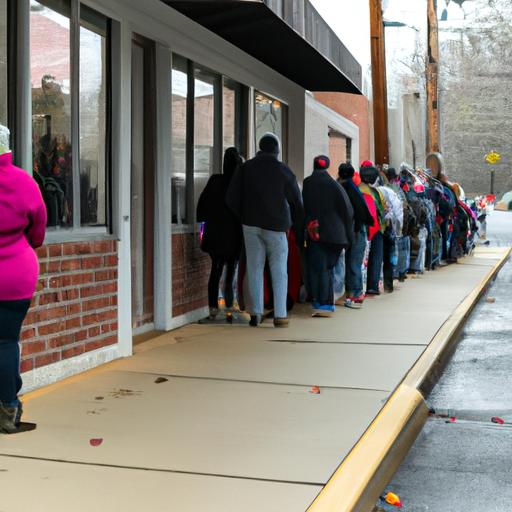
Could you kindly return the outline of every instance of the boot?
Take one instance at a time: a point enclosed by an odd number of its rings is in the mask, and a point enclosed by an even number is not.
[[[18,411],[21,407],[10,407],[4,406],[0,401],[0,433],[7,434],[11,434],[17,432],[19,423],[19,419],[22,415]]]
[[[7,407],[0,402],[0,434],[12,434],[34,430],[38,427],[35,423],[21,422],[21,418],[23,410],[21,402],[20,401],[16,407]]]

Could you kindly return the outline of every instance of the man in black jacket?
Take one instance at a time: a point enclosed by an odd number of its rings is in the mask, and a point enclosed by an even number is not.
[[[317,156],[314,161],[314,170],[311,176],[304,180],[303,195],[308,238],[307,247],[307,259],[309,292],[312,298],[313,306],[313,316],[330,316],[335,309],[333,287],[333,269],[342,251],[351,245],[353,238],[353,209],[345,191],[327,172],[330,162],[327,156]]]
[[[354,211],[354,240],[352,246],[345,252],[345,265],[346,269],[345,278],[346,298],[344,304],[347,307],[354,309],[361,309],[364,300],[362,268],[368,237],[368,227],[373,226],[374,221],[363,196],[359,189],[353,181],[355,170],[351,164],[347,163],[343,163],[339,167],[338,171],[339,181],[348,195]]]
[[[279,139],[270,133],[263,136],[259,143],[260,150],[256,156],[243,164],[232,179],[226,198],[227,204],[242,223],[247,261],[247,273],[248,307],[251,318],[250,325],[257,326],[263,314],[263,279],[265,262],[267,257],[271,273],[274,302],[274,326],[279,327],[288,327],[287,309],[286,305],[288,281],[287,269],[288,245],[286,232],[294,225],[298,242],[302,241],[304,211],[295,175],[287,166],[278,160],[280,149]]]

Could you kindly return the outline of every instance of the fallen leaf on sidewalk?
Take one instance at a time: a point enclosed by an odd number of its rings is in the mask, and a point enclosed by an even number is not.
[[[491,304],[496,302],[496,299],[493,297],[487,297],[486,300],[486,302]]]
[[[95,447],[99,446],[103,443],[103,439],[101,438],[93,438],[89,440],[91,446]]]
[[[321,393],[320,388],[319,386],[312,386],[310,390],[310,393],[315,394],[319,394]]]
[[[163,377],[159,377],[153,382],[156,384],[158,384],[163,383],[168,381],[168,379]]]

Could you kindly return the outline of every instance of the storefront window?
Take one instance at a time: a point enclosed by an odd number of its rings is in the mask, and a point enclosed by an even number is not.
[[[258,147],[259,139],[266,133],[272,133],[276,135],[281,142],[281,159],[286,160],[286,138],[287,106],[278,100],[256,91],[255,96],[255,127],[256,147]]]
[[[7,86],[7,0],[0,0],[0,124],[7,126],[7,93],[8,95]]]
[[[30,48],[32,103],[32,143],[34,176],[40,186],[47,206],[49,227],[73,229],[84,227],[106,226],[108,221],[109,177],[109,83],[108,71],[109,19],[84,5],[80,5],[79,43],[74,47],[71,43],[71,3],[78,0],[31,0],[30,29]],[[78,92],[78,109],[72,109],[75,88]],[[72,126],[78,126],[78,135],[72,138]],[[78,87],[73,87],[73,76],[78,77]],[[74,75],[72,68],[73,61],[78,66]],[[78,148],[73,148],[73,140],[78,141]],[[73,60],[74,55],[79,55],[79,61]],[[72,165],[75,158],[78,165]]]
[[[172,195],[172,222],[180,224],[186,223],[186,170],[187,114],[188,82],[187,60],[179,56],[173,55],[172,80],[172,142],[171,165]]]
[[[227,148],[237,146],[236,135],[236,131],[237,89],[237,84],[229,80],[225,80],[223,88],[223,146],[224,152]]]
[[[216,164],[214,151],[215,143],[215,95],[217,94],[216,77],[200,68],[195,68],[194,91],[194,200],[196,206],[200,195],[206,185],[209,178],[215,171],[220,173],[220,169],[214,169]]]
[[[242,105],[243,86],[230,79],[205,69],[178,55],[173,55],[172,76],[172,142],[171,146],[172,212],[172,224],[194,224],[195,207],[202,192],[212,174],[222,172],[222,159],[223,149],[233,146],[241,147],[246,142],[246,128],[243,122],[244,116]],[[219,115],[221,104],[223,115]],[[243,155],[246,148],[240,148]]]
[[[107,96],[108,90],[107,63],[108,19],[85,6],[81,6],[80,49],[80,183],[81,209],[81,226],[106,226],[107,218],[107,196],[108,192],[107,171]]]
[[[71,139],[71,93],[70,8],[63,2],[57,2],[60,11],[49,8],[41,2],[31,0],[30,31],[31,80],[32,94],[32,124],[34,176],[42,188],[48,211],[48,225],[68,227],[73,226],[73,179]]]

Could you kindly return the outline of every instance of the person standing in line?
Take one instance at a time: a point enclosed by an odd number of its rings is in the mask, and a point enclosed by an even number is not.
[[[297,245],[301,247],[303,240],[303,226],[304,212],[300,192],[295,175],[286,165],[278,160],[280,149],[280,140],[273,134],[267,133],[259,141],[259,151],[255,157],[245,162],[235,174],[228,190],[227,204],[242,223],[247,263],[247,305],[251,317],[250,325],[255,327],[262,321],[263,309],[264,283],[263,279],[265,263],[268,258],[272,282],[275,327],[287,327],[290,323],[287,315],[288,263],[288,249],[287,232],[293,224],[297,239]]]
[[[354,238],[353,227],[353,209],[348,196],[344,189],[332,178],[328,172],[330,161],[328,157],[321,155],[314,159],[314,169],[312,175],[304,180],[303,193],[307,239],[307,251],[306,255],[309,285],[313,308],[313,316],[322,317],[329,317],[335,311],[333,285],[333,269],[343,249],[349,248]]]
[[[226,320],[231,324],[233,319],[233,303],[234,299],[233,282],[236,267],[239,260],[242,246],[242,228],[240,222],[226,204],[226,195],[233,176],[242,163],[242,159],[236,148],[232,147],[225,151],[223,166],[223,174],[216,174],[211,176],[199,199],[197,209],[197,222],[205,222],[201,243],[201,249],[209,254],[212,263],[208,286],[209,314],[208,320],[215,320],[218,314],[219,284],[225,266],[226,272],[224,288],[224,295],[226,311]]]
[[[401,187],[400,177],[395,168],[389,167],[386,172],[389,183],[389,187],[396,193],[402,203],[403,215],[403,221],[401,233],[396,242],[398,253],[397,267],[395,271],[395,275],[401,283],[407,279],[407,271],[410,265],[410,239],[416,222],[416,218],[404,192]]]
[[[345,277],[346,289],[345,307],[356,309],[360,309],[364,301],[364,297],[362,267],[368,238],[368,228],[374,225],[374,221],[363,195],[353,180],[355,173],[354,167],[348,163],[342,163],[338,169],[339,182],[347,193],[354,212],[354,239],[352,245],[346,250],[345,255],[346,279]]]
[[[401,200],[395,191],[389,186],[389,182],[384,171],[379,178],[384,185],[378,187],[379,192],[384,196],[388,209],[386,216],[387,223],[387,227],[384,233],[383,258],[383,266],[384,290],[389,293],[394,292],[394,273],[398,263],[398,254],[397,241],[402,235],[404,213],[404,209]]]
[[[25,424],[21,423],[22,405],[18,397],[21,387],[19,338],[22,324],[28,311],[39,278],[39,264],[35,249],[43,244],[47,220],[46,208],[39,188],[33,178],[26,172],[12,164],[12,155],[8,147],[9,130],[0,125],[0,308],[0,433],[10,434],[35,428],[35,424]]]
[[[384,198],[375,186],[378,182],[379,175],[378,171],[374,166],[364,165],[360,170],[361,183],[360,188],[361,192],[369,199],[366,200],[373,203],[375,211],[373,231],[370,236],[371,236],[370,250],[368,260],[366,296],[373,296],[380,295],[379,284],[382,271],[384,254],[384,241],[383,234],[387,227],[386,214],[387,206]]]

